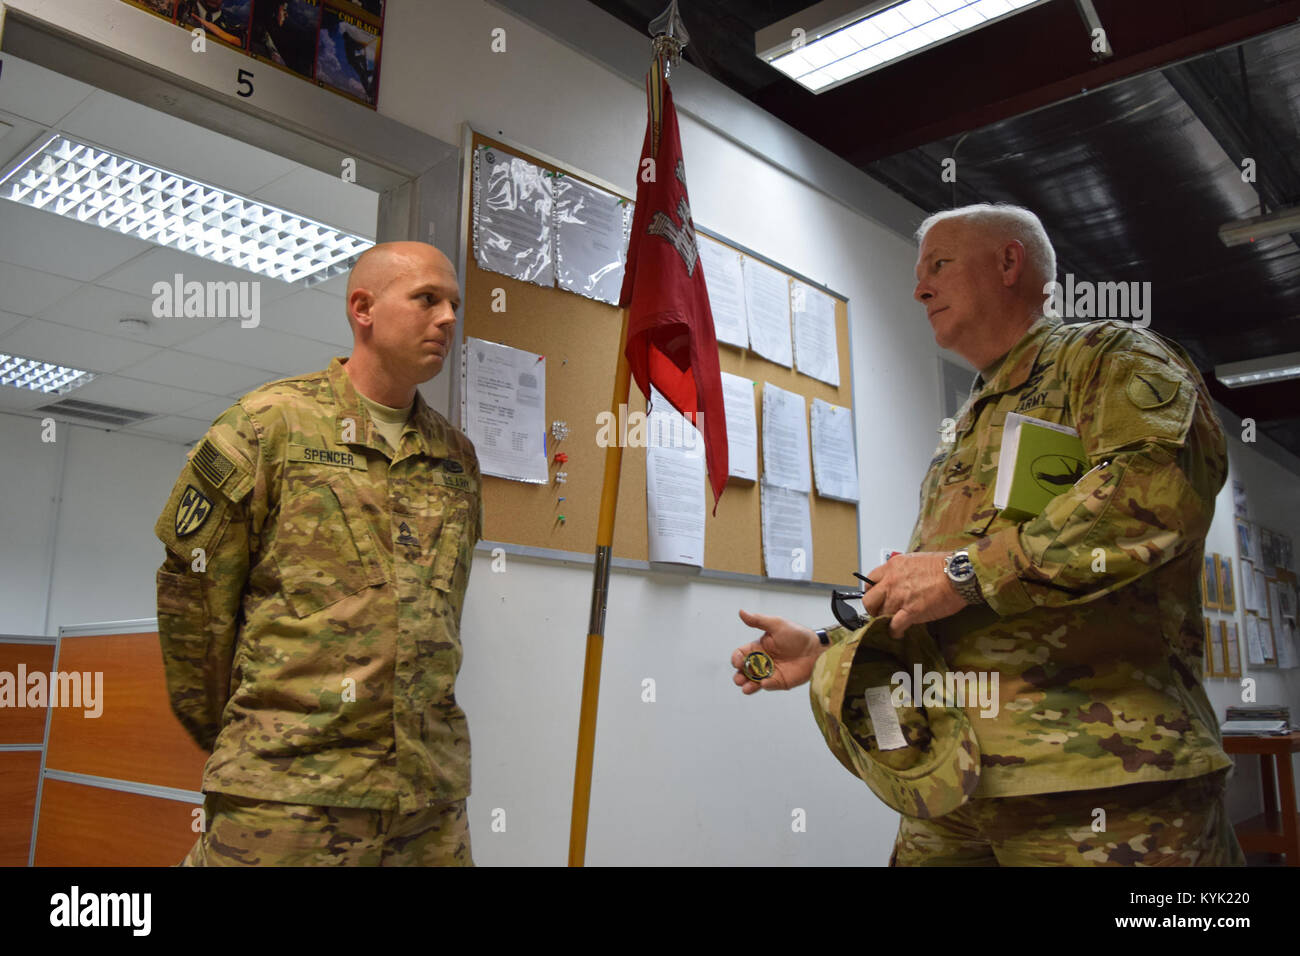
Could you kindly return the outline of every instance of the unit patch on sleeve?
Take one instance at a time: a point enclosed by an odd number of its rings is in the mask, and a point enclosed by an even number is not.
[[[184,537],[198,530],[206,520],[212,511],[212,501],[192,485],[187,485],[176,510],[174,521],[175,530],[178,537]]]
[[[1174,398],[1179,392],[1180,382],[1160,373],[1148,369],[1133,372],[1127,385],[1126,392],[1129,398],[1139,409],[1152,409],[1162,406]]]

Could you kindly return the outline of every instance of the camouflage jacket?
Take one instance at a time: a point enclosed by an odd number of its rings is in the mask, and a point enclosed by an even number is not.
[[[1113,321],[1068,325],[1041,317],[1008,354],[987,384],[978,379],[947,443],[941,441],[922,484],[920,513],[908,550],[945,552],[968,547],[986,602],[929,625],[952,671],[999,673],[1000,705],[994,717],[966,707],[981,747],[981,781],[975,796],[989,797],[1088,789],[1203,775],[1229,765],[1202,682],[1204,635],[1200,581],[1204,540],[1227,469],[1225,440],[1201,377],[1181,347],[1146,331]],[[1092,468],[1036,517],[1018,524],[1000,515],[993,502],[1003,423],[1010,411],[1077,428]]]
[[[459,625],[472,554],[482,528],[479,469],[472,444],[419,397],[394,450],[365,411],[340,358],[324,372],[272,382],[248,394],[217,419],[190,455],[154,531],[168,550],[157,576],[158,626],[172,708],[191,736],[212,753],[204,769],[203,790],[291,803],[409,810],[468,795],[470,754],[466,720],[453,695],[461,659]]]

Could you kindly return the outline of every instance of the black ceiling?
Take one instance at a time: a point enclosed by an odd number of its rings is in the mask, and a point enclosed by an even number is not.
[[[1216,234],[1224,222],[1300,202],[1300,11],[1300,0],[1093,0],[1115,56],[1096,59],[1074,0],[1055,0],[822,94],[811,94],[756,58],[753,34],[812,5],[810,0],[681,0],[679,7],[691,38],[686,59],[929,212],[977,201],[1019,203],[1039,213],[1057,249],[1060,273],[1095,281],[1151,282],[1151,328],[1178,340],[1193,354],[1217,399],[1239,416],[1254,418],[1260,430],[1300,457],[1300,380],[1229,391],[1212,379],[1214,365],[1300,350],[1300,250],[1293,236],[1228,249]],[[590,0],[640,31],[667,6],[667,0]],[[1254,159],[1258,181],[1243,184],[1241,160]],[[956,159],[957,183],[943,182],[941,162]]]

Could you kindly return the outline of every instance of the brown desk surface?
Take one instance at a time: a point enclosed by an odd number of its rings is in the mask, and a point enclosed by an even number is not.
[[[1228,753],[1251,754],[1281,754],[1300,751],[1300,731],[1294,731],[1284,735],[1222,735],[1223,749]]]

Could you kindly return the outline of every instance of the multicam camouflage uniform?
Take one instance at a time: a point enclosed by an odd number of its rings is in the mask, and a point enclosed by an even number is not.
[[[246,395],[218,419],[192,453],[155,528],[168,553],[157,575],[159,632],[173,710],[192,737],[212,753],[204,770],[203,791],[262,804],[268,816],[280,805],[286,821],[304,816],[294,805],[370,810],[377,820],[428,810],[456,823],[468,858],[463,802],[469,791],[469,743],[465,717],[454,697],[454,682],[462,659],[459,625],[474,543],[481,537],[480,475],[472,444],[418,396],[395,450],[365,411],[340,358],[322,372],[271,383]],[[251,847],[228,854],[275,863],[275,855]]]
[[[978,706],[966,707],[982,751],[980,781],[971,803],[956,812],[972,817],[990,812],[984,800],[1203,778],[1230,767],[1202,681],[1203,623],[1200,583],[1204,540],[1227,469],[1225,441],[1202,380],[1182,348],[1149,332],[1111,321],[1067,326],[1044,316],[1033,325],[985,383],[980,379],[958,417],[953,442],[940,443],[922,485],[920,514],[908,550],[942,552],[968,547],[986,602],[927,625],[952,671],[999,673],[1000,702],[996,716],[981,718]],[[1033,519],[1017,525],[992,506],[1005,415],[1012,412],[1077,427],[1092,468]],[[942,821],[904,820],[898,847],[921,845],[915,835]],[[1223,854],[1239,862],[1240,851],[1225,820],[1217,820],[1214,831],[1232,844]]]

